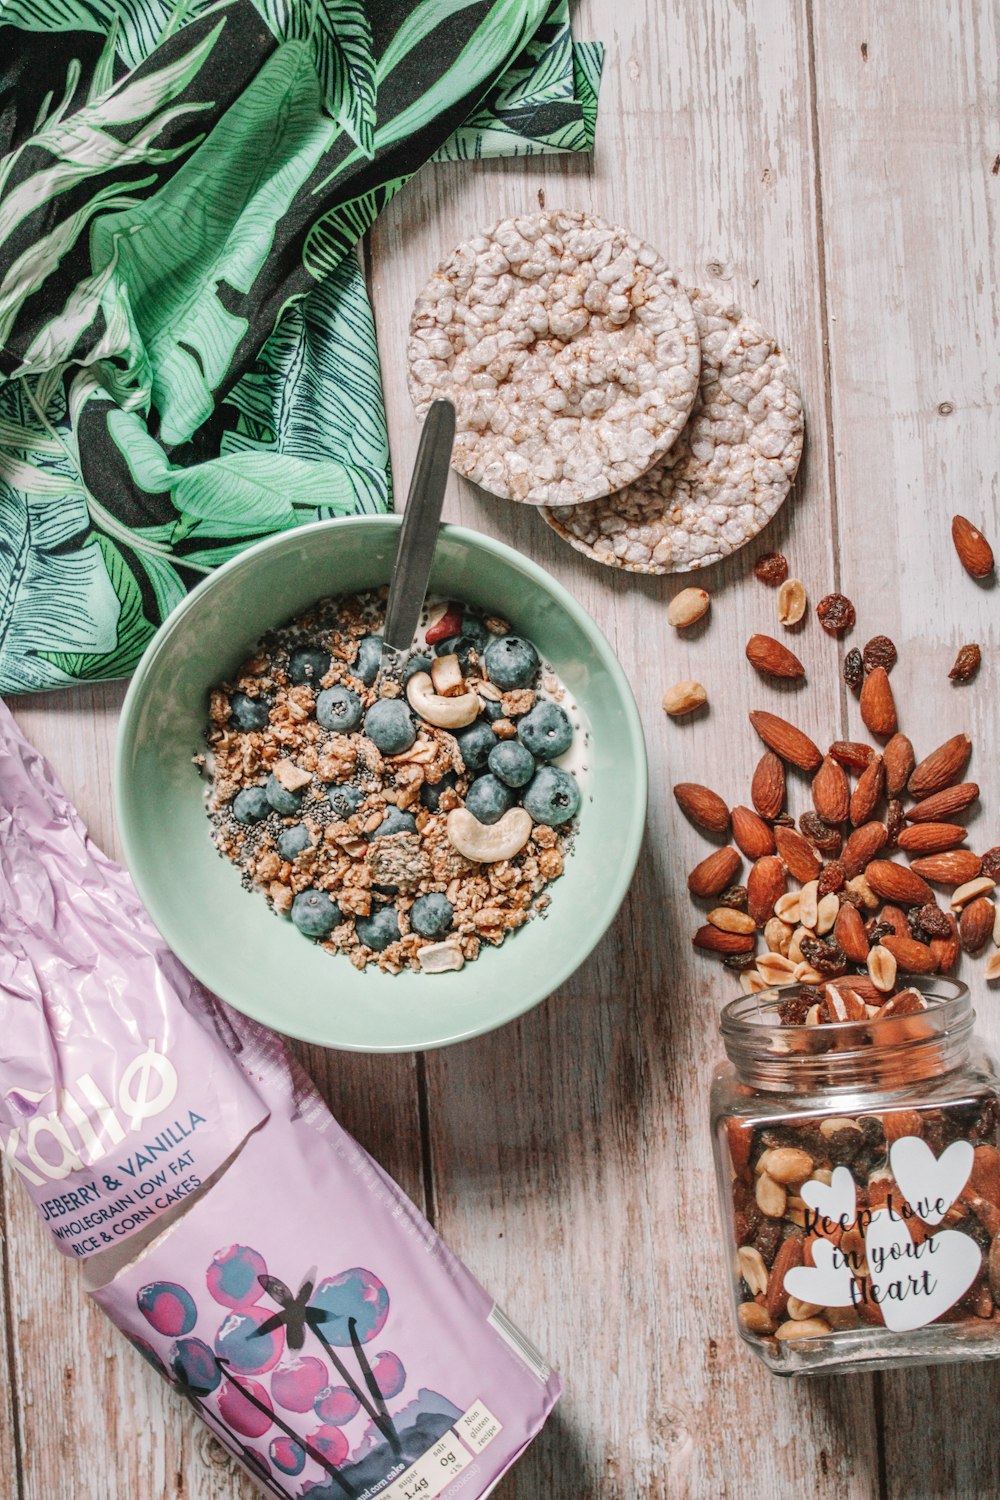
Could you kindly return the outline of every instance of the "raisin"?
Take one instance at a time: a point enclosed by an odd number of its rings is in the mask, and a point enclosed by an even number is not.
[[[897,660],[898,653],[894,644],[890,638],[884,635],[878,635],[869,640],[864,648],[863,657],[863,663],[865,674],[869,673],[877,667],[883,667],[887,673],[891,671]]]
[[[830,893],[839,892],[843,889],[846,881],[846,870],[841,860],[836,859],[825,864],[818,878],[818,888],[817,893],[820,898]]]
[[[981,662],[981,651],[979,646],[975,644],[969,644],[961,647],[949,675],[949,679],[958,683],[965,683],[971,680],[979,669]]]
[[[742,885],[731,885],[716,900],[717,905],[743,912],[747,911],[748,895],[746,887]]]
[[[778,1010],[779,1017],[783,1025],[804,1025],[806,1015],[813,1002],[802,994],[790,996],[779,1005]]]
[[[857,692],[862,685],[864,674],[864,662],[861,652],[856,648],[852,648],[845,657],[843,667],[843,678],[848,687]]]
[[[951,924],[948,916],[932,903],[915,909],[911,908],[911,912],[915,915],[921,929],[931,938],[935,937],[946,938],[951,936]]]
[[[742,972],[752,969],[756,963],[756,957],[754,952],[729,954],[723,960],[723,966],[732,971]]]
[[[887,846],[891,848],[896,846],[905,821],[905,814],[902,801],[896,797],[889,800],[885,822],[887,833]]]
[[[780,1220],[765,1220],[760,1226],[754,1240],[754,1244],[768,1268],[770,1268],[782,1239],[782,1230]]]
[[[852,628],[856,620],[856,613],[852,602],[844,594],[832,593],[821,599],[816,607],[816,612],[823,629],[832,635],[839,635]]]
[[[827,1138],[826,1149],[830,1160],[833,1165],[847,1165],[854,1159],[862,1145],[862,1137],[859,1131],[849,1126],[836,1131]]]
[[[892,924],[871,919],[865,926],[867,936],[872,947],[878,945],[884,937],[891,935],[896,936],[896,931]]]
[[[757,561],[754,567],[754,573],[758,580],[770,586],[777,586],[781,584],[789,577],[789,563],[782,553],[772,552],[762,555]]]
[[[840,830],[822,820],[814,810],[808,810],[801,815],[799,821],[799,829],[814,847],[825,853],[836,854],[840,852],[842,841]]]
[[[814,969],[826,978],[836,977],[843,974],[848,966],[846,956],[837,942],[811,937],[801,939],[801,949],[803,956]]]
[[[922,924],[920,917],[920,909],[911,907],[905,913],[910,936],[915,941],[926,944],[928,940],[928,935]]]
[[[981,875],[985,876],[996,881],[1000,881],[1000,845],[987,850],[983,856],[981,866]]]
[[[872,747],[861,742],[837,741],[831,745],[828,753],[836,762],[846,769],[858,772],[864,771],[875,757],[876,752]]]

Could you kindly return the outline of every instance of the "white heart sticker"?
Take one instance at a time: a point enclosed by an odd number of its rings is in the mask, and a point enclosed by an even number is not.
[[[792,1296],[821,1307],[845,1307],[853,1305],[855,1300],[852,1294],[853,1276],[850,1265],[840,1250],[827,1240],[821,1239],[813,1241],[812,1252],[815,1265],[791,1268],[784,1276],[784,1287]]]
[[[888,1208],[880,1208],[873,1213],[865,1235],[866,1260],[868,1265],[870,1293],[882,1312],[886,1327],[893,1331],[907,1331],[929,1324],[950,1308],[968,1289],[980,1269],[982,1252],[972,1238],[956,1230],[943,1230],[918,1244],[913,1242],[905,1221]]]
[[[931,1227],[939,1224],[966,1184],[974,1164],[974,1148],[970,1142],[962,1140],[954,1142],[937,1158],[922,1137],[906,1136],[894,1142],[890,1150],[890,1163],[893,1174],[906,1201],[918,1217]]]
[[[836,1227],[845,1229],[855,1222],[856,1214],[856,1186],[850,1170],[843,1166],[837,1166],[833,1171],[830,1185],[811,1179],[805,1182],[800,1190],[800,1195],[809,1208],[818,1216],[817,1223],[825,1219],[830,1221],[826,1227],[829,1232]]]

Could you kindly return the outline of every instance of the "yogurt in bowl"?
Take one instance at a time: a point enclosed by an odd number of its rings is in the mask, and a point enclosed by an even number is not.
[[[192,758],[203,756],[212,690],[237,675],[259,641],[323,600],[384,589],[391,573],[400,518],[380,515],[319,522],[268,539],[220,568],[179,606],[155,637],[138,668],[124,705],[115,772],[116,804],[126,860],[145,904],[170,945],[199,979],[234,1006],[274,1029],[318,1044],[367,1051],[411,1050],[442,1045],[493,1030],[539,1003],[583,963],[615,916],[633,875],[645,824],[647,782],[644,743],[634,699],[612,650],[583,608],[546,572],[513,549],[464,528],[441,527],[429,595],[504,620],[512,634],[531,643],[575,707],[580,727],[569,753],[586,753],[572,847],[542,920],[531,920],[462,968],[434,974],[408,965],[391,974],[370,961],[362,968],[332,959],[319,942],[308,942],[290,921],[278,921],[217,852],[206,824],[204,784],[193,771]]]

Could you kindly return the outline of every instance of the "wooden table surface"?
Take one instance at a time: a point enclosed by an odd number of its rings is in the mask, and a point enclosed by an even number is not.
[[[552,1421],[499,1491],[510,1500],[633,1500],[638,1497],[870,1499],[997,1496],[1000,1364],[794,1383],[771,1378],[735,1340],[726,1291],[709,1151],[707,1094],[725,972],[692,953],[684,874],[704,848],[669,796],[673,781],[706,778],[733,802],[745,800],[756,753],[744,717],[753,706],[785,712],[823,741],[861,726],[838,677],[842,648],[810,621],[797,639],[809,682],[789,695],[761,683],[742,656],[750,632],[775,628],[775,595],[751,576],[760,543],[697,578],[714,596],[710,625],[685,642],[665,624],[668,599],[692,578],[636,579],[594,566],[558,541],[539,517],[453,482],[448,514],[529,552],[568,586],[611,638],[639,699],[652,763],[649,829],[633,888],[612,930],[569,983],[521,1022],[487,1038],[421,1058],[307,1054],[335,1113],[429,1214],[443,1235],[561,1368],[567,1391]],[[627,224],[658,246],[689,281],[740,302],[778,335],[801,375],[809,434],[800,481],[765,542],[786,552],[813,599],[838,586],[858,605],[857,644],[884,630],[901,648],[893,679],[904,727],[922,753],[958,727],[972,731],[985,805],[972,835],[979,847],[998,842],[996,594],[963,574],[948,541],[950,515],[962,510],[1000,539],[998,495],[998,8],[987,0],[581,0],[576,34],[607,43],[596,155],[427,168],[382,216],[367,248],[397,472],[407,474],[418,432],[404,388],[404,330],[412,299],[440,255],[477,226],[539,204],[588,209]],[[16,1500],[234,1500],[257,1492],[82,1296],[75,1269],[56,1254],[25,1195],[4,1175],[0,1406],[0,1496]],[[49,755],[103,847],[116,851],[109,769],[122,688],[114,685],[15,702],[25,732]],[[664,687],[690,675],[707,684],[711,710],[688,725],[667,721],[659,706]],[[987,659],[975,688],[955,689],[946,673],[962,642],[981,641]],[[981,1030],[1000,1043],[996,995],[976,981]]]

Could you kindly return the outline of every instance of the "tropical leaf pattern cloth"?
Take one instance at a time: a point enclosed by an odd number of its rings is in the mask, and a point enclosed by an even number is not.
[[[592,149],[602,49],[571,40],[566,0],[16,0],[0,0],[0,692],[26,692],[129,674],[160,621],[209,571],[266,535],[320,518],[385,510],[390,502],[390,469],[374,326],[356,247],[381,209],[422,163],[489,155]]]

